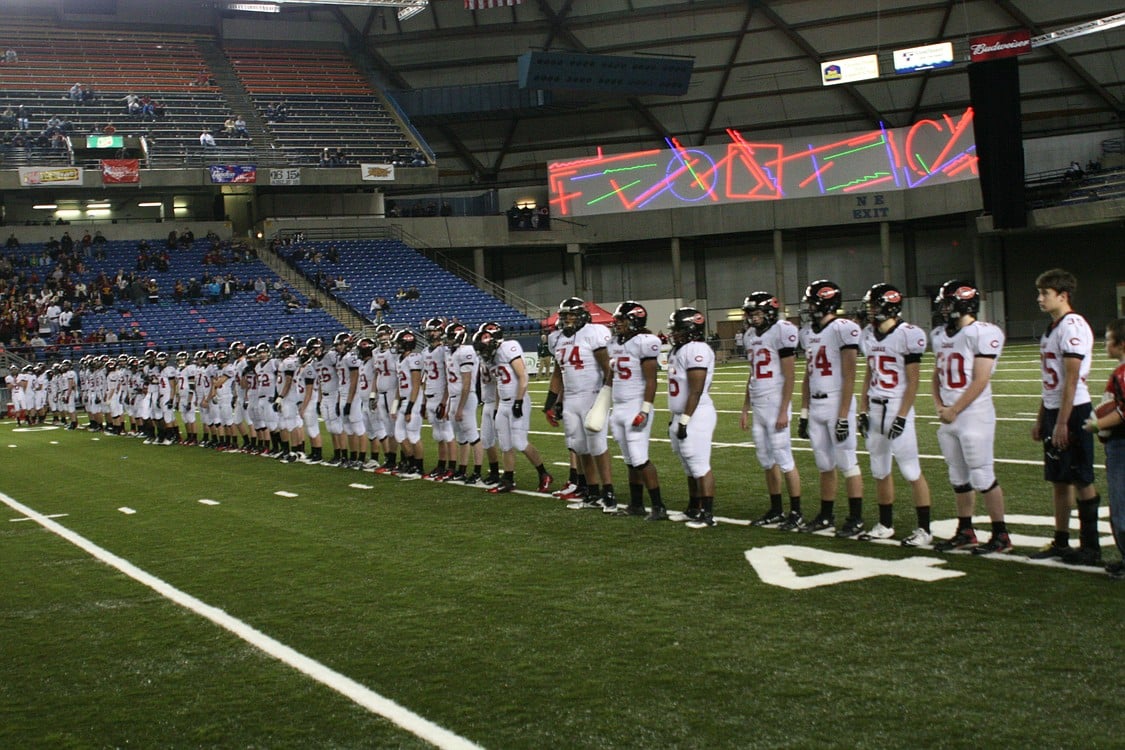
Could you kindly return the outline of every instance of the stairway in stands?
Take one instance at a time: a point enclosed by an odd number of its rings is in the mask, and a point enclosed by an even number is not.
[[[241,114],[247,123],[247,129],[251,136],[251,145],[259,155],[271,153],[272,145],[267,124],[254,105],[249,93],[242,83],[224,52],[211,40],[199,39],[197,45],[224,97],[231,107],[233,113]]]

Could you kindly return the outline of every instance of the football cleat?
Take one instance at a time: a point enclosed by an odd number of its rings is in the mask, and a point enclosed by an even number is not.
[[[783,523],[786,519],[785,513],[774,513],[770,511],[751,522],[751,526],[758,527],[770,526]]]
[[[603,506],[600,498],[587,498],[578,502],[574,502],[567,505],[568,509],[576,510],[589,509],[594,509],[601,510]]]
[[[1061,558],[1063,563],[1070,565],[1093,567],[1103,567],[1103,562],[1100,548],[1079,547],[1073,548],[1064,553]]]
[[[815,533],[821,531],[834,529],[834,516],[826,516],[818,515],[815,518],[799,527],[798,531],[802,533]]]
[[[778,526],[778,530],[789,531],[799,531],[802,526],[805,525],[805,520],[800,512],[795,511],[791,511]]]
[[[701,529],[713,527],[717,524],[716,523],[711,513],[700,513],[697,518],[687,521],[685,525],[689,528],[696,529]]]
[[[859,539],[863,541],[879,540],[893,538],[894,534],[894,529],[878,523],[869,530],[860,534]]]
[[[1004,532],[1002,533],[994,533],[988,542],[983,544],[978,545],[972,549],[972,554],[980,556],[998,553],[1006,553],[1012,551],[1012,544],[1008,533]]]
[[[1065,558],[1066,554],[1072,550],[1068,545],[1059,545],[1052,541],[1037,551],[1028,555],[1028,558],[1034,560],[1045,560],[1055,558]]]
[[[1110,579],[1119,580],[1125,579],[1125,561],[1116,561],[1105,566],[1105,570]]]
[[[625,508],[618,510],[618,515],[644,517],[648,515],[648,510],[642,505],[630,505]]]
[[[537,490],[540,493],[550,493],[550,486],[553,481],[553,477],[548,474],[544,474],[541,478]]]
[[[909,547],[917,547],[928,546],[932,544],[933,540],[932,534],[928,531],[922,528],[917,528],[908,536],[902,540],[902,546]]]
[[[844,525],[836,532],[835,536],[839,538],[851,538],[859,536],[865,530],[865,525],[862,519],[849,517],[845,519]]]
[[[561,489],[556,491],[552,493],[555,497],[561,498],[568,493],[574,492],[577,488],[576,484],[567,482],[569,483]]]
[[[463,484],[470,486],[475,485],[481,482],[481,478],[479,473],[474,473],[463,478]]]
[[[975,547],[978,543],[974,528],[959,529],[954,536],[948,540],[937,542],[934,546],[935,551],[940,552],[946,552]]]
[[[488,489],[486,493],[493,494],[506,494],[511,493],[514,489],[514,484],[502,481],[498,484]],[[465,483],[469,483],[467,479]]]
[[[490,473],[482,480],[482,484],[487,486],[490,485],[494,485],[499,483],[500,479],[499,475],[495,473]]]
[[[646,521],[662,521],[669,520],[669,516],[666,508],[662,506],[654,506],[649,514],[645,518]]]
[[[585,488],[580,488],[576,487],[573,490],[559,495],[557,496],[563,500],[585,500],[587,492]]]

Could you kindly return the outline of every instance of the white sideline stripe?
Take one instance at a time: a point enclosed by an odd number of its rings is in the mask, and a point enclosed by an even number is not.
[[[8,519],[12,522],[22,522],[36,520],[27,516]],[[57,514],[52,514],[44,516],[46,518],[56,518],[65,517],[69,515],[68,513],[61,513]]]
[[[355,681],[298,652],[216,607],[211,606],[152,575],[69,529],[0,492],[0,501],[106,564],[177,604],[212,622],[267,654],[346,697],[361,706],[439,748],[456,750],[481,747],[441,727]]]
[[[360,483],[352,483],[348,485],[351,488],[357,489],[368,490],[373,489],[374,486]]]

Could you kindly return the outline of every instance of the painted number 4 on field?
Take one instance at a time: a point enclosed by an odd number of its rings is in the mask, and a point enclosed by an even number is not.
[[[879,576],[894,576],[918,581],[929,582],[962,576],[963,572],[934,567],[946,564],[944,560],[927,557],[911,557],[898,560],[879,559],[794,545],[777,545],[747,550],[745,554],[747,560],[764,583],[795,590],[801,590],[859,580]],[[834,571],[802,576],[797,575],[789,563],[790,559],[836,568]]]

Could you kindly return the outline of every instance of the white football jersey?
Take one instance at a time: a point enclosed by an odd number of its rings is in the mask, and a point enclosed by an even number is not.
[[[799,342],[799,331],[795,325],[785,320],[779,320],[760,335],[752,326],[743,333],[743,346],[751,371],[749,386],[751,396],[759,396],[781,391],[785,384],[780,360],[786,356],[794,356]]]
[[[603,373],[594,355],[597,350],[606,348],[613,336],[605,325],[588,323],[568,337],[564,332],[557,339],[553,353],[562,375],[564,390],[564,394],[595,393],[603,386]]]
[[[284,401],[291,403],[299,403],[303,399],[304,387],[303,381],[299,376],[301,365],[296,355],[291,355],[281,361],[278,374],[278,392],[281,392],[287,379],[291,378],[292,382]]]
[[[446,382],[446,359],[447,347],[441,345],[425,349],[422,354],[423,368],[423,387],[425,395],[430,400],[443,398],[445,394]]]
[[[706,377],[702,394],[697,407],[707,404],[711,404],[710,389],[714,373],[715,353],[706,342],[692,341],[673,349],[668,361],[668,385],[669,411],[676,414],[683,414],[689,394],[688,387],[688,371],[701,368],[706,369]]]
[[[410,352],[401,356],[397,365],[399,389],[397,394],[404,402],[411,397],[412,381],[411,373],[415,371],[421,372],[423,368],[422,357],[421,353],[417,352]],[[416,399],[421,397],[421,392],[415,395]]]
[[[809,391],[812,395],[836,393],[842,389],[843,377],[841,362],[841,350],[851,347],[858,348],[860,336],[859,326],[849,319],[837,317],[828,322],[822,329],[816,331],[812,325],[807,325],[800,330],[801,345],[806,354]]]
[[[943,327],[935,328],[931,334],[932,348],[935,355],[935,367],[939,380],[939,392],[943,404],[947,406],[953,405],[971,383],[976,358],[985,357],[993,359],[993,372],[1005,341],[1004,333],[995,325],[980,321],[975,321],[950,336]],[[991,401],[991,380],[978,397],[977,402]]]
[[[375,390],[382,394],[392,393],[396,391],[398,379],[397,363],[398,357],[397,353],[390,349],[375,352],[372,358],[375,374]]]
[[[1070,312],[1051,324],[1040,340],[1040,348],[1042,379],[1042,402],[1046,409],[1057,409],[1061,407],[1065,380],[1065,358],[1078,358],[1080,362],[1079,376],[1072,405],[1081,405],[1091,402],[1087,381],[1090,370],[1093,351],[1094,335],[1090,325],[1082,315]]]
[[[496,404],[498,400],[497,389],[497,385],[494,374],[494,361],[490,359],[487,360],[482,358],[478,369],[480,392],[480,399],[483,404]]]
[[[332,397],[338,393],[340,386],[340,382],[336,367],[339,356],[335,350],[331,349],[324,351],[323,356],[316,360],[317,365],[318,379],[321,391],[324,395]]]
[[[515,360],[522,359],[524,353],[522,347],[516,340],[502,340],[494,355],[492,367],[498,393],[498,397],[502,400],[514,400],[518,394],[519,382],[512,365]]]
[[[860,349],[867,359],[867,367],[871,374],[868,390],[868,397],[879,399],[901,398],[905,394],[907,386],[906,365],[920,361],[927,347],[927,337],[923,330],[909,323],[901,322],[885,334],[880,333],[871,324],[862,330]]]
[[[476,393],[479,364],[477,353],[471,345],[463,344],[447,354],[447,367],[448,391],[451,403],[455,404],[462,392],[463,384],[462,375],[468,374],[467,387],[470,393]]]
[[[651,333],[638,333],[621,344],[615,336],[607,347],[613,373],[612,390],[613,403],[618,404],[633,403],[644,398],[646,383],[642,370],[642,361],[649,359],[657,359],[660,352],[660,339]]]

